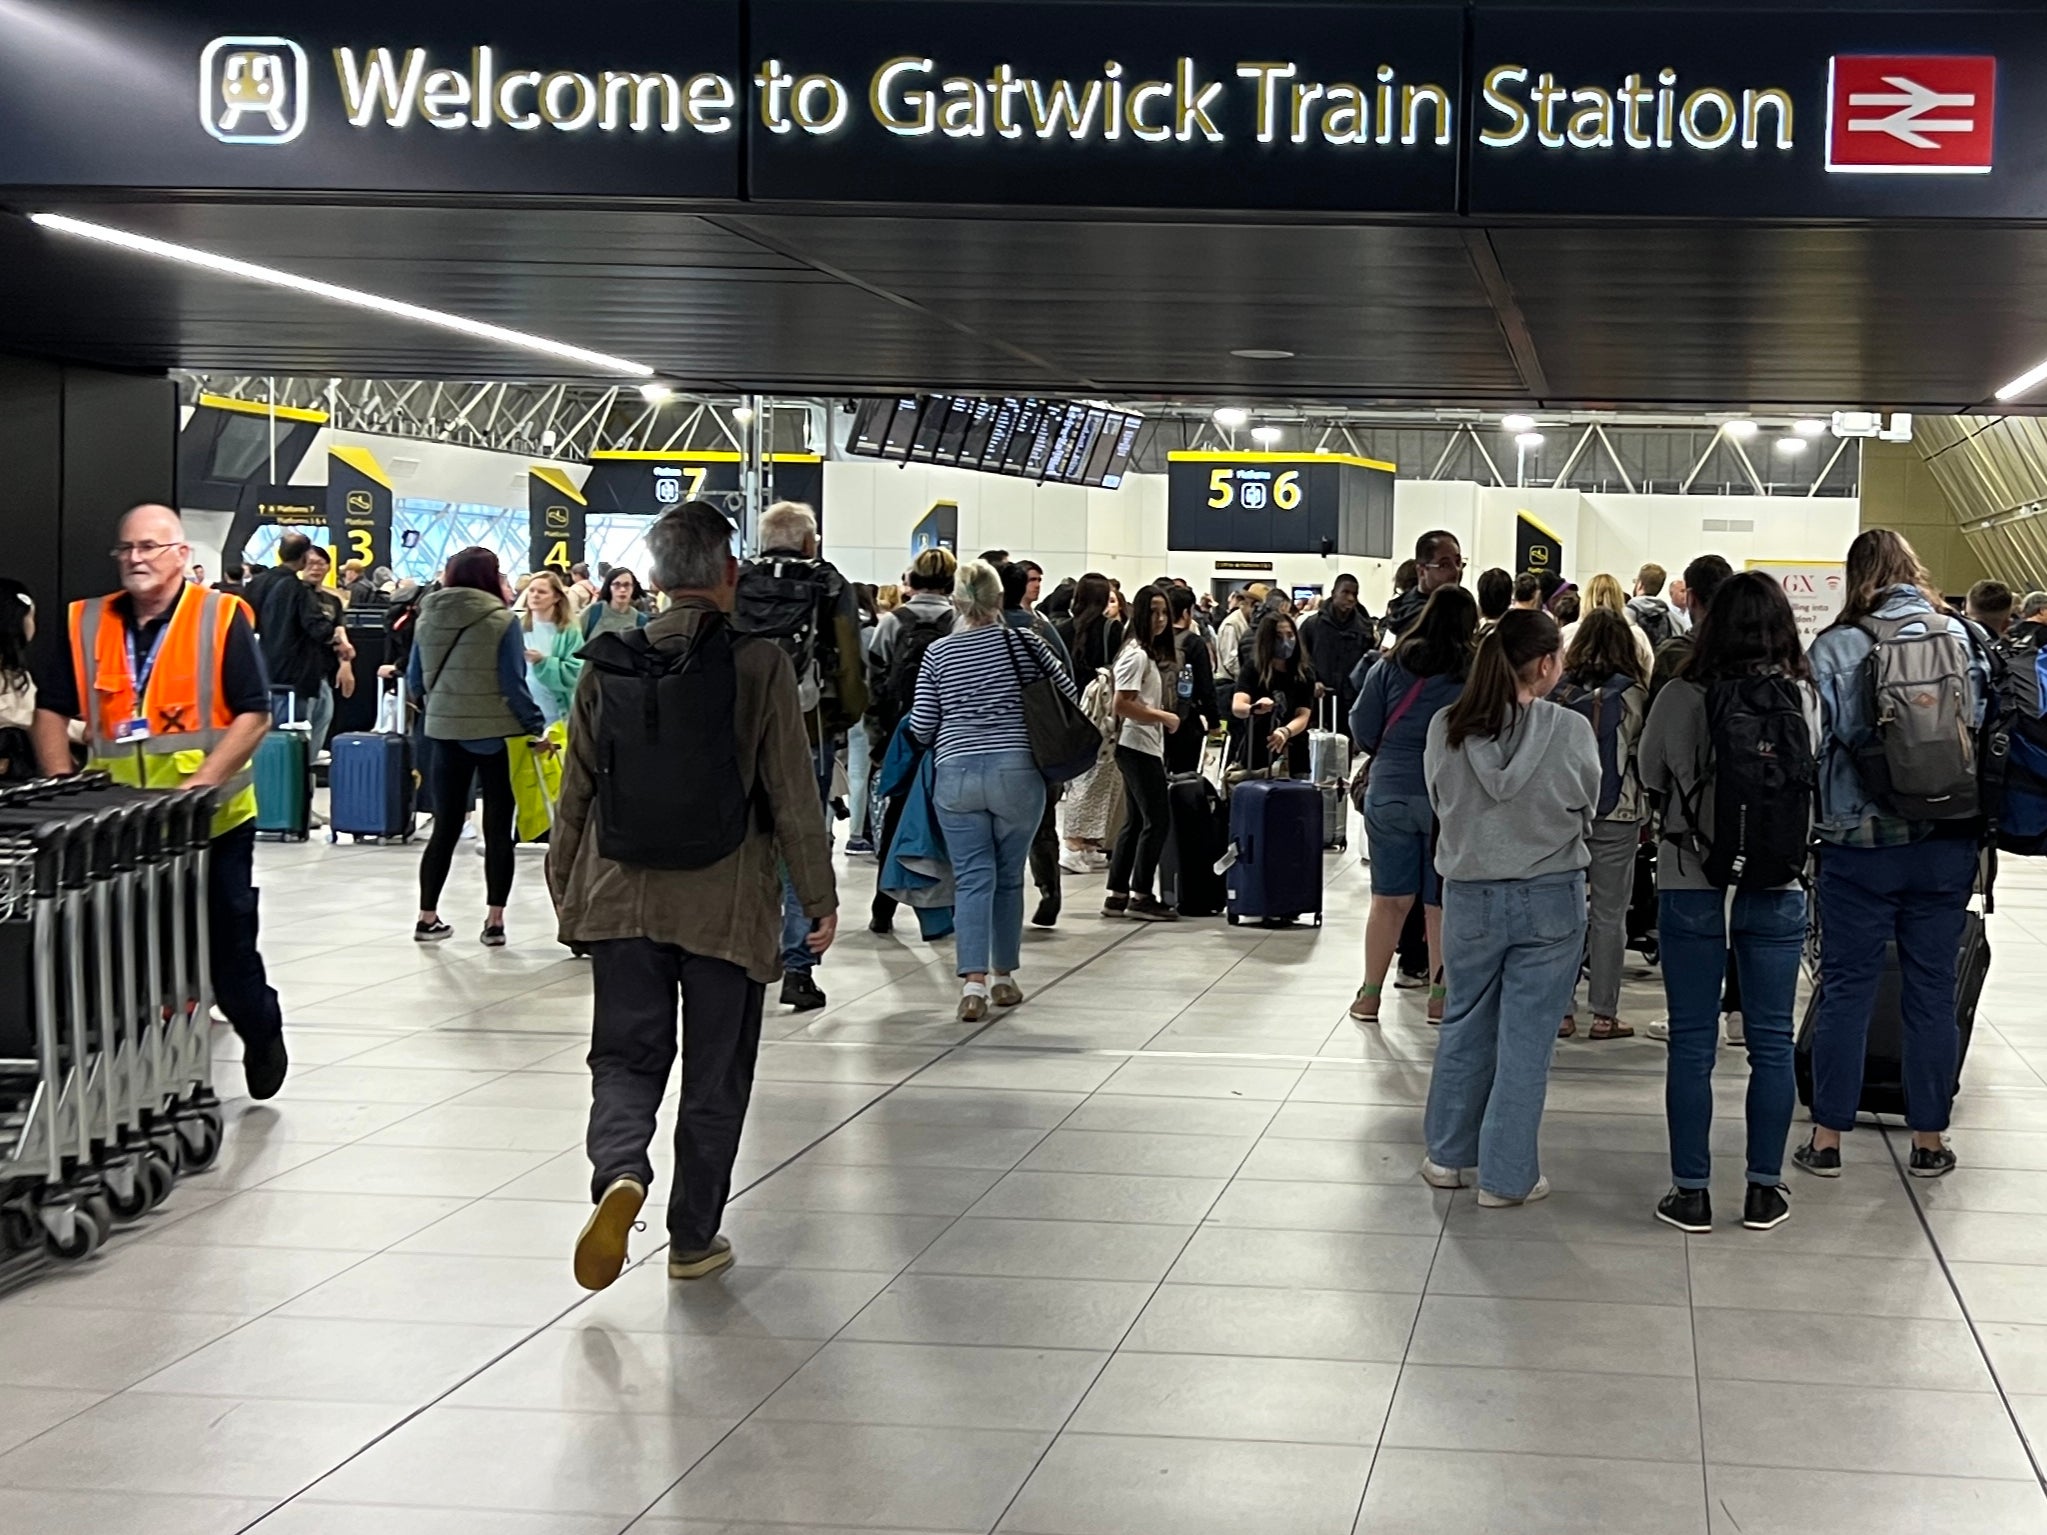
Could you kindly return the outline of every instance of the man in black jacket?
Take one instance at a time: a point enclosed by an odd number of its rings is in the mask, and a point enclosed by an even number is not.
[[[1318,681],[1337,696],[1336,720],[1347,722],[1358,691],[1351,681],[1359,661],[1377,644],[1376,625],[1359,600],[1359,583],[1351,573],[1337,575],[1328,602],[1301,623],[1299,633]],[[1326,709],[1318,708],[1318,714],[1326,714]]]
[[[1433,530],[1420,535],[1415,546],[1416,585],[1393,599],[1386,612],[1383,627],[1387,649],[1410,628],[1418,617],[1430,594],[1439,587],[1461,585],[1465,564],[1457,535],[1444,530]]]
[[[254,612],[258,635],[270,681],[278,723],[300,722],[316,727],[309,751],[316,754],[320,747],[319,706],[323,696],[331,701],[329,678],[336,670],[337,628],[333,613],[303,580],[303,569],[314,547],[307,534],[289,532],[280,540],[277,565],[254,578],[242,593]]]

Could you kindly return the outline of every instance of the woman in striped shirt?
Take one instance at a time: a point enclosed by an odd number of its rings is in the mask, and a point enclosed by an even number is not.
[[[1023,714],[1023,687],[1044,677],[1075,697],[1067,672],[1035,634],[1005,627],[1001,578],[987,562],[976,560],[959,566],[952,597],[960,619],[952,632],[929,645],[920,666],[908,731],[921,744],[934,749],[934,806],[954,870],[957,967],[963,981],[958,1017],[968,1023],[986,1018],[990,1005],[1009,1008],[1024,1000],[1013,974],[1020,958],[1026,864],[1031,843],[1043,816],[1046,786],[1031,749]]]

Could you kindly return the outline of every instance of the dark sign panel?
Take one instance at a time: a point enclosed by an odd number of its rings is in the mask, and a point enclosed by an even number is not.
[[[750,195],[768,199],[1165,207],[1371,208],[1383,211],[1452,212],[1456,194],[1455,104],[1461,67],[1462,6],[1437,0],[1391,6],[1344,3],[1209,6],[1028,0],[939,5],[900,0],[755,0],[749,7],[754,120],[748,143]]]
[[[329,448],[327,517],[337,576],[341,564],[356,560],[372,571],[392,564],[393,493],[388,476],[369,449],[344,446]]]
[[[1515,569],[1517,573],[1533,572],[1562,574],[1564,567],[1564,546],[1561,538],[1526,510],[1517,512]]]
[[[1392,549],[1392,509],[1395,466],[1375,460],[1333,455],[1183,452],[1169,455],[1167,548],[1174,551],[1248,551],[1386,558]]]
[[[592,455],[591,471],[582,488],[588,513],[656,516],[685,501],[704,500],[720,508],[738,526],[744,514],[740,456],[735,452],[600,451]],[[787,500],[809,504],[824,529],[824,480],[822,459],[812,454],[773,454],[767,459],[768,501]]]
[[[846,448],[855,455],[914,462],[932,462],[1039,480],[1113,489],[1120,488],[1129,466],[1143,417],[1101,405],[1032,399],[984,399],[939,395],[873,398],[860,402]]]
[[[0,184],[644,195],[736,198],[746,91],[740,65],[739,0],[692,0],[685,6],[613,6],[593,15],[548,7],[362,0],[345,7],[264,4],[118,3],[114,0],[11,0],[0,8]]]
[[[586,499],[562,470],[549,466],[534,466],[529,473],[529,568],[533,570],[551,569],[566,581],[573,566],[586,560]]]

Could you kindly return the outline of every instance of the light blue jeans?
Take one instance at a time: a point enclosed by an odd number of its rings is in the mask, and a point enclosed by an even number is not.
[[[871,759],[871,743],[864,723],[856,723],[847,737],[847,771],[850,817],[848,825],[849,839],[854,840],[871,837],[872,833],[868,824],[874,769]]]
[[[783,917],[781,936],[782,964],[785,975],[794,973],[808,975],[820,961],[806,946],[812,925],[786,869],[781,870]],[[834,819],[830,807],[831,765],[833,760],[833,749],[828,742],[821,747],[812,747],[812,764],[818,775],[821,811],[828,853],[834,842]]]
[[[1043,814],[1046,792],[1044,778],[1029,751],[1014,750],[949,758],[936,764],[934,805],[956,879],[957,972],[962,975],[984,972],[1009,973],[1019,964],[1028,854]]]
[[[1559,1022],[1570,1006],[1582,958],[1586,924],[1586,879],[1582,870],[1525,880],[1444,883],[1443,946],[1448,995],[1423,1125],[1430,1161],[1453,1170],[1477,1166],[1481,1190],[1512,1199],[1525,1198],[1540,1178],[1538,1136]]]

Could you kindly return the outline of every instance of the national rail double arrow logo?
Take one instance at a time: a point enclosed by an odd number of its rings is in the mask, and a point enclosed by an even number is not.
[[[1830,62],[1827,170],[1847,174],[1988,174],[1993,167],[1996,82],[1996,59],[1988,56],[1836,56]]]

